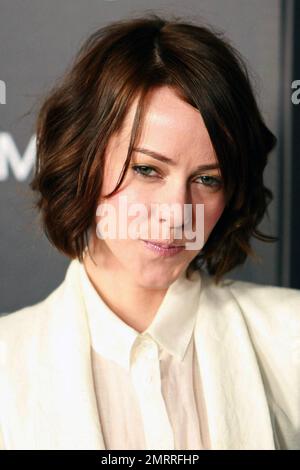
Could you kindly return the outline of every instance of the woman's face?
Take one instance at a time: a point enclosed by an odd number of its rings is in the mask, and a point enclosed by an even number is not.
[[[110,198],[103,200],[102,195],[108,194],[115,188],[126,158],[136,103],[134,102],[119,133],[111,137],[106,150],[102,194],[97,203],[111,207],[111,211],[95,216],[95,225],[104,220],[116,229],[114,235],[99,237],[94,229],[92,232],[96,261],[99,266],[116,274],[122,272],[126,277],[140,286],[159,289],[165,289],[186,269],[191,261],[199,252],[221,215],[225,206],[225,197],[219,168],[202,171],[197,167],[218,163],[210,138],[200,114],[196,109],[184,102],[168,87],[163,87],[152,92],[145,118],[142,134],[135,148],[151,150],[167,157],[171,162],[161,161],[140,151],[134,151],[127,173],[117,193]],[[159,252],[150,250],[143,240],[159,240],[163,242],[173,242],[178,244],[195,240],[196,223],[203,227],[203,242],[198,249],[184,249],[173,256],[162,256]],[[156,212],[150,207],[171,208],[175,202],[182,210],[182,217],[175,216],[171,210],[165,218],[166,212]],[[141,232],[133,237],[129,233],[129,228],[138,217]],[[196,221],[196,204],[204,204],[204,229],[202,219]],[[127,213],[134,203],[144,208],[144,212]],[[184,216],[185,203],[192,209],[192,218]],[[120,237],[121,224],[126,223],[126,236]],[[187,233],[183,224],[188,220],[193,222]],[[121,197],[126,203],[126,209],[120,207]],[[152,236],[151,227],[159,231]],[[191,238],[191,230],[194,230],[194,238]]]

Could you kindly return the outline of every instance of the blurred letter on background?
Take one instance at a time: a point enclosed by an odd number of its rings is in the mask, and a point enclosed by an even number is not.
[[[4,81],[0,80],[0,104],[6,104],[6,85]]]

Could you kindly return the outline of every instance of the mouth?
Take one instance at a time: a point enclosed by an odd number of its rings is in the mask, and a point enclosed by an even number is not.
[[[145,245],[147,249],[151,250],[151,251],[156,253],[157,255],[166,256],[170,256],[175,255],[185,250],[185,245],[179,245],[167,243],[157,242],[146,240],[141,240]]]
[[[186,245],[182,243],[180,244],[169,242],[164,242],[153,240],[141,240],[143,241],[151,244],[154,245],[165,248],[174,248],[183,247]]]

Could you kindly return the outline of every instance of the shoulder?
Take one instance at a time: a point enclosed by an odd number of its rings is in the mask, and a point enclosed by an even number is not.
[[[5,313],[0,316],[0,349],[6,345],[10,345],[10,349],[21,351],[24,346],[24,350],[42,339],[50,330],[59,328],[63,317],[63,313],[66,309],[73,311],[76,307],[76,303],[78,300],[78,287],[77,283],[78,264],[76,260],[72,260],[67,268],[64,278],[60,284],[41,301],[14,311],[10,313]]]
[[[243,317],[253,341],[278,350],[280,346],[292,356],[298,355],[300,360],[300,290],[291,288],[230,279],[223,280],[218,286],[214,284],[212,280],[207,277],[206,284],[211,295],[220,299],[220,307],[225,309],[226,302],[230,304],[234,303],[238,308]]]
[[[291,302],[300,302],[300,290],[294,288],[271,285],[232,279],[230,278],[221,280],[219,284],[214,284],[213,277],[204,272],[202,272],[201,276],[206,286],[214,289],[217,291],[225,290],[230,291],[237,297],[244,298],[253,298],[260,302],[265,302],[266,300],[270,300],[274,297],[276,300],[281,299]]]
[[[279,448],[284,449],[299,449],[300,437],[300,417],[299,413],[300,393],[299,381],[300,375],[300,291],[296,289],[229,279],[224,281],[217,286],[209,280],[207,285],[210,295],[219,298],[219,304],[221,312],[227,315],[238,311],[245,325],[250,343],[254,351],[264,385],[271,413],[271,417],[276,434]],[[233,321],[231,324],[236,334],[240,333]]]
[[[14,344],[19,347],[29,339],[34,337],[38,331],[44,328],[51,315],[53,302],[57,300],[61,297],[62,289],[62,282],[57,288],[52,291],[49,295],[39,302],[24,307],[9,313],[0,314],[0,348],[6,343]]]
[[[300,291],[296,289],[229,279],[223,280],[216,286],[211,277],[206,275],[204,292],[206,290],[207,305],[214,310],[215,323],[226,326],[231,325],[233,330],[237,332],[237,328],[241,323],[245,326],[248,338],[254,349],[261,367],[269,376],[270,380],[274,380],[273,375],[276,370],[286,384],[290,385],[295,394],[299,387],[300,367]]]
[[[241,299],[247,299],[258,303],[267,307],[272,302],[276,303],[278,301],[287,305],[288,306],[299,306],[300,298],[300,290],[292,288],[257,283],[237,280],[228,279],[223,281],[224,288],[228,288],[235,296]]]
[[[213,281],[212,277],[206,274],[203,276],[204,286],[211,295],[219,297],[220,299],[233,298],[245,314],[251,312],[252,316],[259,312],[262,315],[280,318],[287,317],[296,321],[300,321],[300,290],[291,288],[238,280],[230,279],[223,279],[217,286]]]
[[[4,313],[0,314],[0,339],[1,337],[1,333],[7,328],[18,326],[21,328],[29,323],[33,325],[37,322],[42,321],[55,309],[59,308],[63,299],[67,287],[71,288],[70,296],[73,295],[77,288],[74,284],[78,267],[76,260],[72,260],[67,267],[62,282],[43,299],[37,303],[25,306],[24,307],[9,313]]]
[[[250,325],[275,331],[276,327],[279,334],[288,328],[300,337],[300,290],[292,288],[231,279],[231,278],[221,280],[218,284],[214,283],[213,277],[203,272],[201,276],[202,282],[201,294],[210,304],[212,303],[218,307],[220,311],[227,312],[232,304],[236,305],[243,316],[245,321]]]
[[[228,289],[231,294],[242,310],[246,319],[253,322],[257,319],[261,325],[266,324],[271,329],[276,327],[280,329],[295,328],[294,333],[300,335],[300,290],[286,287],[254,283],[252,282],[228,280],[224,282],[224,289]]]

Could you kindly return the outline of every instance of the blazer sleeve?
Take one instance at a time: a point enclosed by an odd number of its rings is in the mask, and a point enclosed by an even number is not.
[[[246,322],[248,330],[255,352],[266,392],[275,438],[281,450],[300,450],[300,290],[290,288],[264,285],[240,281],[235,281],[231,284],[230,289],[239,305]]]

